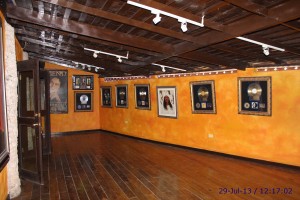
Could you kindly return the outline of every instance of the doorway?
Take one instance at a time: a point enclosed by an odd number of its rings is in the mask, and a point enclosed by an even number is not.
[[[19,167],[20,177],[22,178],[36,183],[43,184],[43,177],[42,173],[43,169],[43,160],[41,156],[51,154],[50,124],[49,105],[49,100],[48,96],[49,90],[48,77],[47,72],[40,69],[40,62],[37,60],[29,60],[25,61],[17,62],[18,78],[18,135],[18,145]]]

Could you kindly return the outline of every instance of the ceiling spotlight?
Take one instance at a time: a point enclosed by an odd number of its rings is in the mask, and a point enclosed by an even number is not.
[[[97,52],[94,52],[93,55],[94,58],[97,58],[98,54],[97,56]]]
[[[160,13],[157,13],[155,18],[153,18],[153,22],[154,24],[158,24],[161,20]]]
[[[267,46],[262,46],[263,52],[267,57],[270,53],[269,50],[269,47]]]
[[[184,21],[182,22],[181,23],[181,29],[184,33],[185,32],[188,30],[187,27],[187,23],[188,22]]]
[[[120,62],[121,64],[122,60],[121,57],[118,57],[118,62]]]
[[[166,71],[165,67],[160,67],[162,68],[162,72],[166,72]]]

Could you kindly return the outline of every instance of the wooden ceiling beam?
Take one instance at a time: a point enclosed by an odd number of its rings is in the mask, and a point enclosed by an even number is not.
[[[74,55],[70,54],[65,54],[63,55],[58,53],[54,50],[50,49],[44,49],[39,46],[40,45],[34,44],[27,44],[23,49],[27,52],[31,52],[46,56],[53,55],[58,58],[62,59],[69,60],[76,62],[83,63],[90,65],[101,67],[105,68],[105,70],[111,70],[109,69],[125,72],[121,69],[125,69],[130,70],[131,66],[123,64],[109,62],[103,59],[91,59],[91,57],[84,54],[78,54]]]
[[[162,3],[157,2],[152,0],[133,0],[134,2],[142,4],[150,7],[164,11],[175,15],[189,19],[197,22],[201,22],[201,20],[202,16],[196,15],[193,14],[182,10],[179,10],[177,9]],[[205,27],[220,31],[223,31],[224,26],[221,24],[208,19],[207,18],[206,20],[204,16],[204,20]]]
[[[283,61],[275,58],[264,56],[266,55],[260,54],[254,54],[244,50],[233,47],[223,44],[218,44],[211,46],[211,47],[219,50],[228,52],[248,58],[255,58],[261,60],[266,60],[274,62],[276,64],[283,64]]]
[[[293,54],[298,55],[300,55],[300,50],[288,46],[272,40],[258,36],[252,35],[247,35],[246,37],[253,40],[261,42],[267,44],[275,46],[281,48],[285,49],[285,51],[286,51]]]
[[[270,8],[268,11],[270,17],[266,17],[259,15],[252,15],[233,23],[226,26],[223,32],[215,31],[211,31],[207,33],[203,34],[197,38],[202,41],[203,41],[203,45],[192,45],[186,42],[174,46],[175,52],[174,50],[173,56],[179,56],[186,53],[191,52],[203,47],[218,43],[223,42],[230,39],[234,39],[235,37],[243,35],[262,29],[277,25],[290,20],[296,19],[300,17],[300,0],[289,0],[279,5],[274,8]],[[160,60],[155,59],[149,60],[150,63],[152,61],[157,62]],[[272,18],[275,18],[279,20],[273,20]],[[168,59],[167,55],[164,59]]]
[[[269,15],[268,14],[268,9],[251,1],[247,0],[242,0],[244,1],[238,0],[223,0],[233,5],[248,11],[253,13],[255,14],[259,14],[265,16]]]
[[[71,33],[64,31],[59,30],[55,30],[55,33],[58,34],[72,38],[77,38],[75,39],[80,40],[86,43],[98,44],[115,47],[130,51],[132,51],[147,55],[156,57],[161,56],[161,54],[147,50],[142,49],[115,43],[107,41],[99,40],[101,39],[92,38],[87,36],[79,35]],[[54,29],[49,28],[34,24],[25,23],[21,23],[20,21],[12,19],[9,21],[15,25],[21,26],[42,31],[42,30],[48,32],[53,32]],[[90,47],[91,49],[91,46],[87,46]]]
[[[145,30],[164,35],[170,37],[174,38],[191,42],[197,42],[197,40],[193,37],[186,34],[174,31],[164,28],[157,26],[133,19],[129,19],[126,17],[120,15],[105,11],[95,8],[90,7],[74,2],[62,0],[41,0],[48,3],[49,3],[66,8],[67,9],[75,10],[80,12],[110,20],[135,27],[137,27]]]
[[[212,55],[207,53],[194,51],[195,52],[191,52],[183,54],[177,57],[188,59],[189,59],[197,61],[205,62],[210,64],[222,66],[225,66],[229,68],[233,68],[242,70],[246,70],[245,69],[248,65],[247,63],[239,62],[240,61],[233,62],[223,57]]]
[[[94,38],[131,46],[138,48],[150,50],[168,55],[173,51],[173,46],[163,43],[143,38],[135,36],[129,36],[106,29],[99,28],[91,25],[77,22],[70,20],[63,20],[63,18],[57,17],[54,18],[49,15],[45,14],[41,16],[37,12],[30,10],[17,7],[13,6],[8,6],[7,12],[7,16],[10,18],[28,22],[28,23],[32,23],[47,27],[65,31]]]

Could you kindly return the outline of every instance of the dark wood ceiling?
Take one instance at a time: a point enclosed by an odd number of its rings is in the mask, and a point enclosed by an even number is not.
[[[155,63],[184,69],[188,72],[195,72],[228,69],[234,68],[241,70],[250,67],[272,66],[283,65],[300,64],[300,0],[174,0],[133,0],[136,2],[189,19],[200,22],[204,14],[204,28],[188,24],[188,32],[181,32],[180,23],[175,19],[162,15],[161,21],[155,25],[152,20],[156,16],[149,11],[128,4],[126,0],[76,0],[72,1],[62,0],[7,0],[7,17],[9,22],[15,29],[16,36],[29,57],[70,66],[76,67],[75,62],[104,68],[95,72],[94,67],[90,68],[91,72],[97,73],[104,77],[115,76],[142,75],[150,75],[166,73],[180,73],[181,71],[167,68],[165,73],[159,66],[151,65]],[[284,53],[270,48],[270,55],[267,56],[263,54],[262,46],[237,39],[238,35],[244,37],[285,49]],[[83,49],[88,48],[125,56],[129,51],[129,57],[120,63],[115,57],[102,54],[98,54],[97,58],[93,58],[93,52]],[[79,64],[79,70],[83,66]],[[83,70],[89,70],[88,66]]]

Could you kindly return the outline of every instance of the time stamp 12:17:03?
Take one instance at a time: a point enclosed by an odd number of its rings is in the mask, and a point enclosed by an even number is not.
[[[230,187],[232,188],[228,188],[222,187],[224,188],[219,188],[219,194],[250,194],[248,195],[255,194],[262,194],[260,195],[269,194],[279,194],[292,195],[292,188],[252,188],[248,187],[244,188],[236,188]]]

